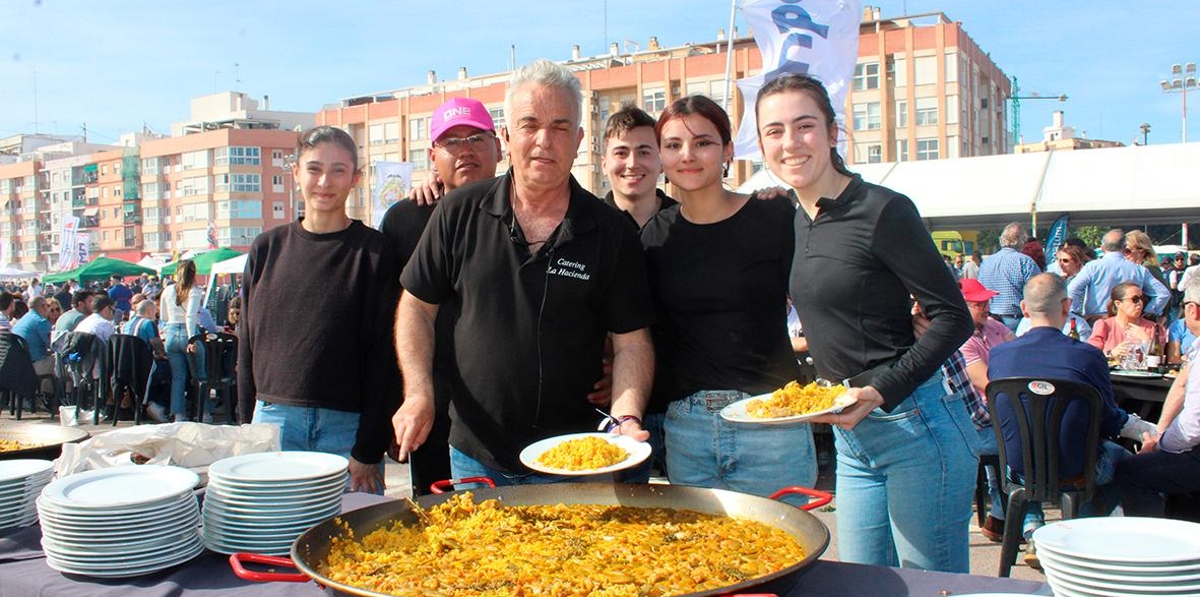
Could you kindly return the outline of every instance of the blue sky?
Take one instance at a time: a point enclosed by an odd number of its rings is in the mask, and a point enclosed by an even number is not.
[[[0,36],[0,136],[35,130],[75,135],[86,121],[93,142],[113,142],[119,134],[139,130],[144,123],[160,133],[187,116],[191,97],[236,88],[258,98],[269,94],[274,110],[314,111],[338,99],[422,83],[427,70],[436,70],[440,78],[453,78],[462,65],[473,75],[507,70],[513,44],[519,65],[539,57],[569,59],[572,44],[580,44],[584,55],[602,54],[610,42],[634,41],[644,49],[651,35],[667,46],[714,40],[718,29],[728,27],[730,3],[723,0],[526,0],[435,2],[321,2],[298,0],[286,2],[121,0],[113,3],[82,0],[0,0],[4,36]],[[1068,102],[1024,101],[1021,128],[1026,140],[1037,139],[1055,109],[1065,109],[1067,123],[1091,137],[1126,142],[1141,138],[1140,123],[1151,123],[1150,143],[1179,142],[1181,129],[1181,95],[1163,93],[1158,85],[1173,63],[1200,61],[1200,0],[863,0],[881,8],[884,17],[940,11],[957,21],[1009,76],[1019,77],[1022,94],[1069,95]],[[1200,91],[1193,101],[1191,139],[1200,141]],[[746,31],[745,21],[738,15],[738,29]]]

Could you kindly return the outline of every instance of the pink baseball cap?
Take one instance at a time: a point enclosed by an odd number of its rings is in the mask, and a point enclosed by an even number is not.
[[[441,105],[433,112],[430,123],[430,134],[431,140],[436,141],[447,130],[455,126],[464,125],[495,133],[494,123],[487,108],[477,100],[469,98],[457,97],[449,100]]]

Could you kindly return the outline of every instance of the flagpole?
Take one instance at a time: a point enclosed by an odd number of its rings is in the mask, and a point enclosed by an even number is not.
[[[734,34],[734,27],[736,14],[737,0],[731,0],[731,10],[727,41],[727,52],[724,93],[724,109],[728,114],[730,110],[732,91],[731,87],[732,83],[732,73]]]

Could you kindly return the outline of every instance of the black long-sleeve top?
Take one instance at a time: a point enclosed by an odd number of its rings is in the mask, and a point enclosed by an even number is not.
[[[974,327],[961,293],[923,224],[915,206],[907,197],[883,187],[867,183],[855,176],[838,198],[820,198],[815,220],[801,208],[795,218],[796,248],[790,282],[791,297],[800,316],[819,375],[830,380],[848,380],[853,387],[872,386],[882,394],[885,410],[890,411],[937,371],[941,364],[970,337]],[[909,294],[916,298],[933,324],[918,341],[914,337]]]
[[[399,295],[399,274],[393,252],[382,234],[354,220],[347,229],[327,234],[315,234],[304,230],[299,222],[269,230],[258,236],[251,245],[244,277],[238,372],[238,419],[244,424],[251,420],[256,400],[294,406],[324,408],[361,414],[356,440],[350,456],[368,465],[380,462],[392,435],[390,418],[400,403],[399,373],[392,341],[394,314]]]

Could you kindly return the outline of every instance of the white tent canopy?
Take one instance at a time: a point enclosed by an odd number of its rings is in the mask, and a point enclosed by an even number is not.
[[[237,274],[243,274],[247,260],[247,254],[243,254],[232,258],[215,263],[211,266],[210,275]]]
[[[959,225],[994,225],[1006,219],[1025,219],[1033,215],[1047,224],[1057,215],[1070,212],[1073,223],[1121,220],[1142,223],[1177,223],[1200,219],[1200,183],[1195,178],[1200,159],[1200,142],[1051,152],[850,166],[866,181],[884,185],[913,199],[922,216],[940,227]],[[778,184],[771,175],[760,172],[739,189],[744,191]]]
[[[0,280],[11,280],[35,278],[41,278],[43,274],[37,271],[24,270],[9,264],[0,269]]]

